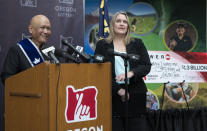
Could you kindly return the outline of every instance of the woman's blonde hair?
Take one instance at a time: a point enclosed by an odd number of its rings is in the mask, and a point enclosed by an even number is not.
[[[130,41],[130,32],[129,19],[126,13],[126,12],[121,11],[116,13],[115,13],[110,22],[110,31],[109,35],[106,39],[107,42],[110,43],[113,41],[114,37],[114,26],[116,19],[119,14],[121,14],[125,15],[127,20],[128,26],[128,28],[125,36],[124,39],[125,44],[128,44]]]

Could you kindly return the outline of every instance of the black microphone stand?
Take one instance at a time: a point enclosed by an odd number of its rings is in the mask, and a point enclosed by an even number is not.
[[[160,121],[161,118],[163,105],[164,103],[164,94],[166,90],[166,84],[171,83],[169,81],[166,83],[164,83],[164,85],[162,93],[162,97],[161,104],[162,102],[160,109],[158,113],[157,122],[156,126],[155,131],[159,131],[160,129],[159,130],[159,126],[161,119]],[[189,112],[189,107],[187,99],[183,88],[183,85],[185,81],[184,79],[182,83],[180,83],[181,85],[182,92],[184,96],[184,98]]]
[[[188,101],[186,97],[186,95],[183,88],[183,83],[184,85],[185,81],[184,79],[182,83],[180,83],[181,85],[182,92],[184,96],[184,98],[189,112],[189,106]]]
[[[127,57],[122,57],[124,61],[125,71],[125,81],[124,79],[125,83],[125,112],[126,110],[125,114],[126,112],[125,116],[126,114],[125,119],[126,117],[125,122],[125,131],[128,131],[128,94],[129,92],[128,85],[127,70],[127,65],[128,67],[127,63],[128,59]]]
[[[159,130],[159,126],[161,119],[160,121],[161,118],[163,105],[164,103],[164,94],[166,90],[166,84],[170,83],[168,82],[166,83],[164,83],[164,85],[162,93],[162,95],[161,99],[162,97],[161,101],[161,105],[160,109],[158,113],[158,116],[156,121],[157,123],[156,124],[155,131],[159,131],[160,129]]]
[[[139,59],[138,57],[140,56],[129,54],[127,54],[115,52],[114,51],[113,49],[108,49],[107,52],[108,50],[109,54],[117,56],[119,56],[124,60],[125,74],[125,78],[124,82],[125,80],[125,86],[124,84],[125,88],[125,131],[128,131],[128,116],[129,118],[128,113],[128,109],[129,111],[128,106],[129,103],[128,98],[129,90],[128,85],[127,70],[128,63],[127,63],[129,59],[139,60],[137,59]]]

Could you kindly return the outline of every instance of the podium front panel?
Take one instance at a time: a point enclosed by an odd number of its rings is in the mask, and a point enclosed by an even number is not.
[[[111,104],[112,100],[111,93],[111,63],[106,63],[104,64],[61,64],[60,70],[60,74],[58,90],[58,100],[57,106],[58,104],[57,117],[57,129],[61,131],[89,130],[100,131],[111,131],[111,120],[112,116],[111,111]]]
[[[11,77],[6,80],[5,91],[5,131],[49,131],[49,127],[48,118],[49,114],[48,113],[49,108],[48,107],[48,66],[44,63],[35,67],[22,72]]]

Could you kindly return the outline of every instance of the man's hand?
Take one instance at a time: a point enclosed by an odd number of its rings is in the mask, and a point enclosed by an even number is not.
[[[177,42],[173,39],[171,40],[170,41],[170,48],[172,51],[177,44]]]
[[[50,61],[44,61],[47,65],[51,64]]]

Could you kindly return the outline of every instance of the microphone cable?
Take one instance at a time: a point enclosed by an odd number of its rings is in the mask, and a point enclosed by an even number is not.
[[[58,111],[59,97],[59,88],[60,80],[61,68],[61,64],[55,64],[58,65],[58,74],[57,79],[56,92],[56,131],[58,131]]]

